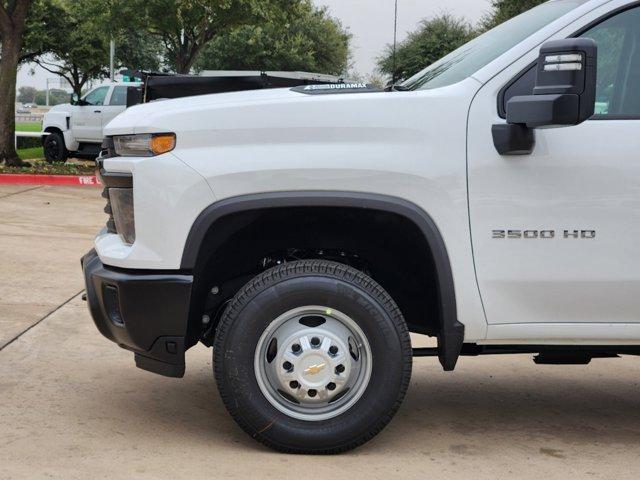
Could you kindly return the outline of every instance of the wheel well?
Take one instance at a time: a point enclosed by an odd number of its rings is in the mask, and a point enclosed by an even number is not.
[[[204,341],[213,332],[226,303],[248,280],[266,268],[295,259],[322,258],[348,264],[368,274],[385,288],[399,306],[411,331],[432,335],[440,334],[443,314],[441,289],[432,247],[419,227],[407,217],[393,212],[355,207],[311,206],[307,207],[265,208],[229,213],[211,224],[202,238],[193,269],[194,284],[187,346],[195,344],[206,331]],[[202,317],[206,314],[211,319],[204,329]],[[210,292],[214,286],[217,290],[215,294]]]
[[[61,129],[57,127],[52,126],[48,126],[50,127],[46,127],[43,131],[45,132],[52,133],[58,133],[62,135],[63,135],[63,133]],[[45,135],[42,136],[43,143],[47,136]]]

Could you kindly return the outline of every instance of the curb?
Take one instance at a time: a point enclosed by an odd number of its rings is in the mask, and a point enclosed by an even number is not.
[[[86,175],[82,176],[74,175],[49,175],[27,174],[0,174],[0,184],[15,184],[38,185],[63,186],[101,186],[95,175]]]

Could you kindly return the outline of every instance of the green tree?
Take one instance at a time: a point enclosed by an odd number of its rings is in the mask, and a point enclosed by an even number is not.
[[[219,70],[263,70],[308,71],[338,75],[345,72],[348,64],[350,35],[342,26],[338,20],[330,16],[326,8],[317,8],[308,0],[289,0],[288,7],[256,24],[243,25],[216,37],[206,46],[195,65],[196,70],[212,69]]]
[[[286,7],[288,0],[138,0],[140,11],[144,13],[144,21],[147,31],[161,41],[164,46],[165,60],[168,66],[177,73],[188,74],[202,49],[216,37],[242,25],[251,23],[258,18],[264,18],[272,2],[279,1]]]
[[[417,31],[410,33],[404,41],[398,44],[394,60],[393,45],[387,45],[382,56],[378,58],[378,68],[380,72],[387,75],[396,80],[402,80],[408,78],[472,39],[476,34],[473,28],[464,20],[447,13],[422,21]]]
[[[482,31],[488,30],[542,3],[548,0],[492,0],[491,4],[492,10],[490,13],[484,16],[480,23],[480,27]]]
[[[18,88],[17,101],[24,104],[27,103],[35,103],[37,93],[37,89],[34,87],[26,86]]]
[[[63,23],[60,28],[50,32],[51,36],[56,39],[55,44],[50,54],[40,57],[35,60],[41,67],[49,72],[62,77],[67,80],[76,94],[80,95],[87,82],[94,79],[102,78],[108,73],[107,68],[109,61],[109,49],[104,37],[95,34],[93,24],[87,21],[82,12],[81,1],[72,8],[66,4]]]
[[[149,33],[144,15],[141,0],[65,0],[76,6],[80,1],[84,2],[83,14],[93,26],[98,34],[102,37],[106,50],[110,41],[114,39],[116,48],[115,54],[116,68],[124,68],[157,71],[163,63],[163,46],[161,41]]]
[[[116,68],[124,67],[138,69],[157,69],[160,63],[161,45],[147,33],[139,29],[133,20],[128,23],[124,20],[134,18],[129,4],[118,0],[107,3],[101,0],[67,0],[60,3],[62,10],[60,24],[47,32],[53,43],[50,49],[51,54],[39,57],[35,60],[42,68],[67,80],[76,94],[80,95],[88,81],[107,77],[109,73],[109,43],[112,38],[116,44]]]
[[[147,31],[140,29],[127,29],[119,32],[119,35],[115,38],[116,46],[116,68],[126,68],[134,70],[147,71],[160,71],[164,63],[163,50],[163,46],[161,42]]]
[[[69,93],[63,90],[57,89],[50,89],[49,94],[49,105],[54,106],[60,104],[69,102]],[[46,105],[46,90],[40,90],[36,92],[35,101],[36,105]]]

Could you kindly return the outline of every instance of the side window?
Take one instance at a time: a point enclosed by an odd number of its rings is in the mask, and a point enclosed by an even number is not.
[[[109,103],[110,106],[126,106],[127,102],[127,86],[115,86],[112,93]]]
[[[622,12],[605,20],[582,34],[581,37],[591,38],[598,43],[597,90],[595,112],[600,118],[615,117],[640,117],[640,6]],[[514,96],[531,94],[534,88],[536,73],[534,65],[504,89],[499,107],[501,116],[505,115],[507,101]]]
[[[591,38],[598,43],[598,59],[596,101],[596,114],[615,116],[640,116],[640,8],[635,8],[623,12],[604,21],[583,34],[583,37]]]
[[[89,104],[95,106],[99,106],[103,105],[107,94],[110,87],[106,86],[104,87],[99,87],[93,90],[86,95],[83,100]]]

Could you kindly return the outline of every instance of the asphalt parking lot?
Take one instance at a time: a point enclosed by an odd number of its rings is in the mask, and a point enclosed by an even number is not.
[[[594,360],[590,366],[535,366],[530,355],[462,358],[455,373],[443,373],[435,359],[416,358],[410,390],[397,417],[376,439],[353,452],[334,457],[292,456],[274,453],[251,440],[232,422],[219,399],[212,376],[210,351],[200,345],[188,352],[185,379],[167,379],[134,368],[133,354],[120,349],[99,335],[80,296],[83,287],[79,259],[91,246],[92,235],[105,223],[99,188],[69,187],[0,186],[0,479],[79,478],[286,478],[339,479],[343,478],[534,479],[577,478],[636,479],[640,473],[640,357]]]

